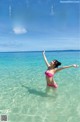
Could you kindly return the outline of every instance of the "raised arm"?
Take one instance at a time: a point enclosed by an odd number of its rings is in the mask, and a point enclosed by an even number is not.
[[[60,67],[62,68],[57,68],[55,71],[57,72],[67,68],[75,67],[76,68],[79,66],[75,64],[72,65],[66,66]]]
[[[50,65],[46,57],[45,52],[45,51],[42,52],[44,60],[48,68]]]

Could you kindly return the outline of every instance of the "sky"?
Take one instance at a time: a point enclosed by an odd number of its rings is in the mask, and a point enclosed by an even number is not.
[[[0,0],[0,52],[11,51],[31,51],[50,50],[62,50],[75,49],[79,50],[80,48],[80,0]]]

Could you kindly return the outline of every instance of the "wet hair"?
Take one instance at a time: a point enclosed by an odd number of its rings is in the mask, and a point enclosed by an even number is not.
[[[55,61],[55,68],[56,68],[61,65],[61,64],[62,63],[57,60],[52,60]]]

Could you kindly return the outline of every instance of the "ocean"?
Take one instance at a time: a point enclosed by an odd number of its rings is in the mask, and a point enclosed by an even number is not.
[[[46,83],[44,72],[45,72],[47,68],[42,55],[42,52],[38,52],[34,51],[36,52],[12,52],[0,53],[0,116],[5,115],[7,118],[8,122],[79,122],[80,120],[80,67],[78,68],[73,68],[65,69],[55,74],[54,78],[58,85],[58,89],[51,88],[47,88]],[[50,52],[46,52],[46,55],[49,62],[54,59],[55,59],[59,60],[62,64],[62,66],[68,66],[66,65],[76,64],[80,65],[80,51],[55,51]]]

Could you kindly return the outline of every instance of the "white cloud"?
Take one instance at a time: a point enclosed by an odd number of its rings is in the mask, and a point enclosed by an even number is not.
[[[78,0],[60,0],[60,3],[80,3],[80,1]]]
[[[13,30],[14,33],[17,34],[23,34],[27,33],[27,32],[26,28],[22,27],[14,27]]]
[[[55,14],[54,9],[52,4],[51,9],[51,11],[50,15],[53,16]]]
[[[11,4],[9,7],[9,16],[11,16],[12,10]]]

